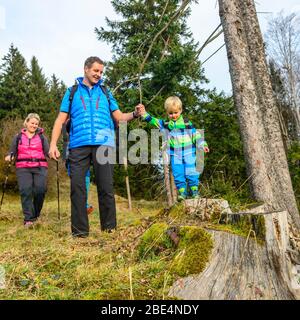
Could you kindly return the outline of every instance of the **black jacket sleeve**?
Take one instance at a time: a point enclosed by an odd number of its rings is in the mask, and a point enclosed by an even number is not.
[[[45,137],[47,136],[44,136],[44,140],[43,144],[44,143],[43,147],[44,149],[44,153],[45,157],[49,157],[49,143],[47,138]]]
[[[11,145],[9,151],[6,155],[10,155],[12,154],[14,158],[16,156],[17,152],[17,136],[19,135],[15,135],[13,139],[12,140]]]

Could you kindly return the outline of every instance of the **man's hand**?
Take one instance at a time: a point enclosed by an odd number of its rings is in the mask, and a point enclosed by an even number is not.
[[[57,161],[60,156],[60,153],[56,145],[50,145],[49,153],[49,157]]]
[[[208,147],[207,146],[203,148],[204,152],[207,153],[210,151]]]

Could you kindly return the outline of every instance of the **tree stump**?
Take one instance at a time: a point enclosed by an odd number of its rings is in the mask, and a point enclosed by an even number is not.
[[[300,265],[295,264],[290,257],[290,240],[287,211],[273,212],[267,212],[264,205],[258,206],[246,212],[232,213],[227,201],[216,199],[185,200],[185,211],[189,214],[197,215],[201,221],[210,220],[216,209],[219,213],[219,221],[234,224],[239,223],[241,219],[250,219],[251,223],[247,237],[237,235],[222,231],[206,230],[212,234],[214,242],[214,247],[208,264],[202,273],[177,280],[170,289],[169,295],[181,299],[201,300],[206,299],[226,299],[230,300],[243,299],[276,299],[283,300],[300,298]],[[256,235],[254,220],[263,217],[264,243],[259,243],[249,236]]]

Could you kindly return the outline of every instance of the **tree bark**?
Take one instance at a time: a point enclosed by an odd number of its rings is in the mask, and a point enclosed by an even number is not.
[[[220,16],[224,32],[233,90],[234,99],[238,114],[248,174],[251,178],[249,181],[252,193],[255,199],[263,203],[266,212],[287,212],[287,223],[282,219],[272,215],[266,216],[266,248],[271,267],[275,270],[278,278],[282,278],[289,291],[293,291],[290,284],[292,266],[291,259],[286,256],[290,249],[299,252],[299,248],[293,248],[291,238],[298,237],[300,229],[300,218],[289,172],[280,126],[279,115],[272,89],[265,56],[263,41],[253,0],[219,0]],[[287,235],[288,239],[283,238],[283,234]]]
[[[192,223],[203,227],[212,235],[214,247],[206,267],[202,273],[181,278],[174,283],[169,291],[169,295],[181,299],[201,300],[205,299],[250,300],[291,300],[300,298],[300,288],[298,271],[300,266],[291,269],[285,258],[289,241],[287,211],[266,212],[265,205],[254,206],[243,212],[233,213],[230,208],[227,201],[219,199],[207,199],[185,200],[184,214]],[[221,228],[225,230],[241,230],[241,226],[248,236],[242,236],[222,231],[211,230]],[[216,218],[216,214],[220,214],[219,224],[212,224],[211,220]]]
[[[234,98],[238,113],[240,126],[248,172],[251,177],[250,184],[255,199],[262,201],[272,210],[287,210],[290,224],[291,222],[300,231],[300,218],[292,186],[280,128],[278,112],[273,94],[265,57],[263,42],[253,0],[219,0],[220,15],[224,31],[233,89]]]

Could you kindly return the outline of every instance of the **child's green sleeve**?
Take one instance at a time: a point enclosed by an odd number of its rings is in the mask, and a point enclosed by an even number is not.
[[[147,112],[143,115],[142,116],[142,120],[143,120],[156,127],[160,129],[163,129],[164,127],[164,121],[161,119],[156,118],[152,116],[148,113]]]

